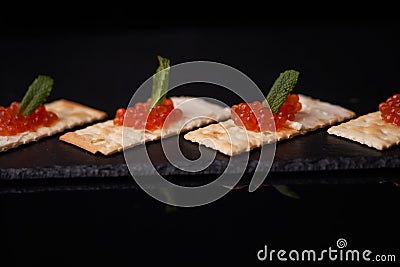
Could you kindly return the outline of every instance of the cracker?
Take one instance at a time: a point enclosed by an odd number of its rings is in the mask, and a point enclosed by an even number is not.
[[[97,110],[81,104],[63,99],[45,104],[46,110],[56,113],[59,118],[59,120],[50,127],[40,127],[34,132],[24,132],[14,136],[0,136],[0,152],[13,148],[15,148],[21,145],[36,141],[42,138],[47,137],[71,128],[88,123],[106,118],[108,116],[105,112]]]
[[[241,153],[263,145],[283,140],[292,138],[298,135],[302,135],[314,130],[328,126],[354,117],[355,113],[340,106],[321,101],[304,95],[299,94],[299,99],[302,104],[302,109],[296,114],[296,118],[294,122],[288,122],[286,127],[277,132],[264,132],[260,133],[246,130],[242,127],[236,126],[231,119],[225,121],[192,131],[184,135],[184,139],[195,142],[214,149],[229,156]]]
[[[200,98],[188,97],[171,97],[175,107],[182,110],[183,116],[181,120],[163,130],[159,129],[152,131],[137,130],[130,127],[115,126],[112,119],[101,123],[98,123],[76,131],[67,133],[61,136],[59,140],[72,144],[88,151],[94,154],[99,152],[105,155],[110,155],[121,151],[125,148],[132,147],[147,142],[156,140],[191,130],[195,128],[203,126],[210,123],[226,119],[230,116],[230,109],[210,102]]]
[[[336,126],[334,126],[328,129],[328,133],[334,135],[348,139],[368,146],[374,148],[378,150],[383,150],[396,145],[400,144],[400,127],[386,122],[382,119],[379,111],[375,112],[372,112]]]

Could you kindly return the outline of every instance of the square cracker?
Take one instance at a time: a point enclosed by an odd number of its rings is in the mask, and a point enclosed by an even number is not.
[[[36,141],[42,138],[47,137],[71,128],[88,123],[106,118],[108,116],[105,112],[64,99],[60,99],[50,103],[45,104],[46,110],[56,113],[59,118],[59,120],[50,127],[40,127],[34,132],[27,131],[14,136],[0,136],[0,152],[2,152],[12,148],[15,148],[21,145]]]
[[[137,130],[130,127],[115,126],[112,119],[104,122],[95,124],[73,132],[69,132],[61,136],[60,140],[77,146],[94,154],[99,152],[105,155],[110,155],[121,151],[125,148],[132,147],[150,141],[156,140],[181,133],[204,125],[210,123],[226,119],[230,116],[230,109],[210,102],[200,98],[183,96],[181,97],[171,97],[175,107],[181,109],[183,115],[182,119],[165,129],[157,129],[153,131],[145,131],[141,129]]]
[[[242,127],[236,126],[231,119],[225,121],[192,131],[184,135],[185,139],[195,142],[214,149],[229,156],[241,153],[263,145],[291,138],[298,135],[302,135],[314,130],[346,120],[354,117],[355,113],[340,106],[321,101],[304,95],[299,94],[299,100],[302,104],[302,109],[296,114],[296,118],[294,122],[288,122],[286,127],[277,132],[261,132],[248,131]]]
[[[336,126],[334,126],[328,129],[328,133],[330,134],[349,139],[356,142],[360,143],[379,150],[383,150],[388,148],[392,146],[400,144],[400,127],[386,122],[381,119],[381,116],[379,111],[375,112],[372,112]]]

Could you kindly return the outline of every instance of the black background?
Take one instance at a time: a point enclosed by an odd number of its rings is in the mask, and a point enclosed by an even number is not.
[[[30,4],[12,4],[1,7],[0,66],[1,106],[22,97],[26,87],[39,72],[54,76],[56,84],[50,100],[64,97],[103,109],[111,116],[117,106],[124,105],[128,102],[133,90],[152,74],[156,66],[155,55],[160,54],[170,58],[173,64],[195,60],[209,60],[228,64],[244,72],[260,86],[269,86],[281,70],[295,68],[301,72],[299,91],[344,105],[360,114],[376,110],[378,103],[398,90],[400,82],[399,52],[400,42],[399,31],[400,21],[394,8],[388,5],[350,5],[330,2],[314,5],[302,3],[258,4],[248,2],[222,4],[199,2],[180,4],[153,3],[124,5],[117,2],[84,6],[80,3],[62,2],[47,4],[34,2]],[[278,249],[306,248],[311,249],[334,247],[338,238],[346,238],[350,247],[356,249],[370,249],[377,253],[395,254],[398,250],[399,236],[397,229],[399,224],[396,213],[400,190],[391,184],[330,184],[324,185],[299,185],[294,187],[303,197],[298,201],[281,195],[270,186],[249,194],[245,189],[233,191],[224,198],[210,205],[191,209],[167,207],[138,190],[128,190],[47,192],[32,194],[6,194],[0,196],[1,258],[12,262],[4,266],[38,266],[48,263],[59,266],[129,263],[129,266],[139,262],[167,264],[180,263],[233,263],[242,261],[248,264],[257,263],[256,252],[265,245]],[[192,94],[206,95],[214,93],[212,89],[205,88]]]

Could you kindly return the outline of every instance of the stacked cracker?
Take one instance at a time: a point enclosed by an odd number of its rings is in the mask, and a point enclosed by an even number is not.
[[[45,103],[46,110],[53,112],[58,116],[59,120],[50,127],[41,126],[34,132],[27,131],[14,136],[0,136],[0,152],[6,151],[6,150],[44,138],[74,127],[106,118],[107,114],[102,111],[70,101],[63,99],[62,99],[46,104]]]
[[[164,138],[197,128],[213,122],[227,119],[230,115],[230,109],[210,102],[200,98],[181,96],[183,97],[171,97],[175,108],[181,109],[183,116],[179,121],[169,126],[162,129],[157,129],[153,131],[145,131],[141,129],[134,129],[130,127],[116,126],[113,124],[113,120],[110,120],[92,125],[86,128],[64,134],[59,139],[63,141],[77,146],[94,154],[99,152],[105,155],[109,155],[120,152],[124,149],[148,142]]]
[[[292,138],[299,135],[303,135],[307,133],[354,117],[355,113],[340,106],[325,102],[303,95],[299,94],[299,100],[302,104],[302,108],[296,115],[295,122],[288,122],[286,127],[276,132],[258,132],[248,131],[242,127],[235,125],[231,119],[220,123],[207,126],[185,134],[184,138],[193,142],[195,142],[214,149],[229,156],[241,153],[263,145],[283,140]]]
[[[378,111],[361,116],[357,118],[333,127],[329,128],[327,133],[348,139],[368,146],[374,148],[378,150],[382,150],[387,149],[393,146],[400,144],[400,127],[384,121],[381,117],[381,113]]]

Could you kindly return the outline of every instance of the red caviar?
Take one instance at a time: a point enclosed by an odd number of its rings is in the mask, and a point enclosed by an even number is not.
[[[162,103],[155,106],[149,110],[150,100],[144,103],[140,102],[136,103],[133,107],[128,107],[127,109],[121,108],[117,109],[114,121],[114,125],[124,126],[128,127],[132,127],[136,129],[145,129],[151,131],[163,127],[164,123],[168,124],[178,121],[182,116],[182,110],[174,108],[172,100],[168,98],[165,98]],[[166,122],[167,116],[168,120]]]
[[[293,121],[297,112],[301,110],[302,106],[300,102],[297,94],[289,94],[284,104],[282,105],[277,114],[273,114],[269,108],[263,106],[263,104],[259,101],[255,101],[251,103],[241,103],[237,105],[232,106],[231,111],[231,117],[235,124],[239,126],[244,126],[247,130],[252,131],[260,132],[267,131],[278,131],[283,127],[287,120]]]
[[[38,127],[45,126],[50,126],[58,120],[58,116],[54,113],[46,110],[45,106],[41,105],[37,108],[29,115],[26,116],[21,114],[19,111],[20,102],[13,102],[7,107],[0,106],[0,136],[12,136],[27,131],[36,131]]]
[[[394,125],[400,126],[400,94],[394,94],[393,96],[389,97],[386,101],[379,104],[379,110],[381,113],[381,118],[385,121],[389,123],[396,124]]]

